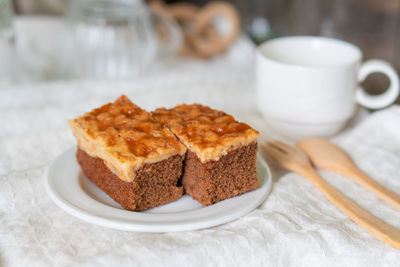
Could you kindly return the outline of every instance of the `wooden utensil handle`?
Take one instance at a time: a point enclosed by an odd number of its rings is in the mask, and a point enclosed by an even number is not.
[[[378,183],[362,171],[356,167],[355,167],[344,170],[342,174],[354,180],[361,185],[368,189],[389,204],[396,208],[400,210],[400,195],[392,191]]]
[[[378,239],[392,247],[400,250],[400,231],[387,223],[376,217],[358,205],[324,180],[310,167],[306,177],[338,208],[350,217],[352,220]]]

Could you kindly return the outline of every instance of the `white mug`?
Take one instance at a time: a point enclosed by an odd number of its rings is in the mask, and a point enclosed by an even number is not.
[[[354,115],[357,103],[367,108],[376,109],[386,107],[395,101],[399,93],[399,78],[396,72],[387,62],[380,60],[370,60],[361,64],[362,53],[359,48],[351,44],[340,40],[322,37],[300,36],[293,36],[274,39],[261,44],[258,49],[256,57],[256,84],[258,106],[270,126],[280,133],[288,137],[297,139],[316,136],[323,137],[330,136],[341,130],[349,119]],[[368,75],[377,72],[387,75],[390,81],[390,86],[385,92],[379,95],[369,95],[359,85]]]

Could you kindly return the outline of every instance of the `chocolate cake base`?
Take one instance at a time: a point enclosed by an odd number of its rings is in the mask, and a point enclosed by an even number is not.
[[[217,161],[211,161],[206,163],[202,163],[195,153],[188,150],[185,161],[182,182],[185,192],[203,205],[210,205],[228,198],[233,197],[258,188],[259,184],[256,168],[257,160],[257,143],[253,143],[231,151],[226,155],[222,157]]]
[[[176,155],[172,156],[165,160],[158,162],[149,164],[145,164],[137,172],[136,178],[131,182],[125,182],[119,178],[107,168],[102,159],[92,157],[82,150],[78,148],[76,156],[79,163],[85,175],[103,191],[127,210],[141,211],[168,203],[176,200],[183,195],[183,190],[182,186],[178,185],[182,170],[183,160],[184,156]]]

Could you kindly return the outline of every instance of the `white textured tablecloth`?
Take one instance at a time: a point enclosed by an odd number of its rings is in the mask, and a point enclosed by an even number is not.
[[[260,130],[264,141],[269,131],[255,107],[251,47],[245,41],[233,48],[237,52],[210,62],[192,61],[177,62],[172,66],[140,80],[113,82],[59,82],[0,87],[0,266],[203,266],[400,266],[400,251],[391,248],[377,240],[354,223],[336,208],[305,179],[295,174],[274,172],[274,182],[271,194],[261,206],[247,215],[233,222],[203,230],[160,234],[125,232],[88,224],[68,214],[54,204],[46,194],[43,183],[46,170],[55,157],[75,144],[66,120],[116,98],[123,93],[127,95],[137,104],[150,110],[160,106],[170,106],[183,102],[198,102],[226,110]],[[382,184],[400,193],[400,108],[396,106],[372,114],[356,126],[333,140],[348,151],[360,167]],[[400,229],[400,211],[395,210],[355,183],[331,172],[321,171],[322,176],[369,211]]]

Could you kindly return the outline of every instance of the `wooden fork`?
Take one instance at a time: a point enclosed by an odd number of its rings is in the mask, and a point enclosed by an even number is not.
[[[396,249],[400,249],[400,231],[376,217],[358,205],[332,186],[319,176],[312,166],[310,161],[306,154],[300,150],[282,142],[277,141],[261,145],[265,150],[272,160],[285,169],[292,171],[308,179],[338,208],[350,217],[352,220],[378,239],[384,243]]]

